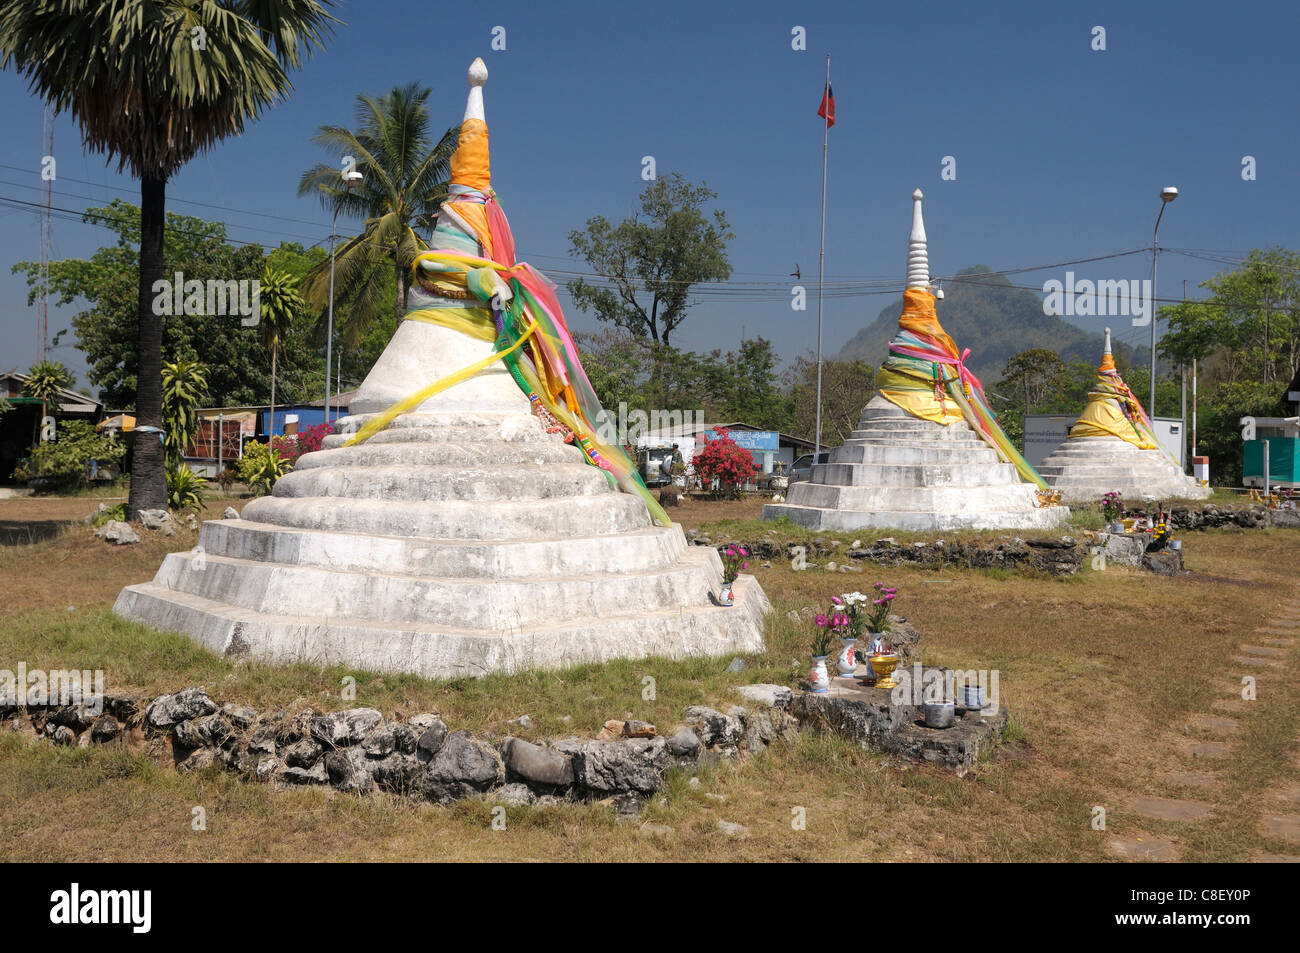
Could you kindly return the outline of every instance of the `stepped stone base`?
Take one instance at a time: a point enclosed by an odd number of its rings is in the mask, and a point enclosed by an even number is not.
[[[1115,491],[1127,500],[1135,501],[1144,499],[1165,500],[1182,499],[1201,500],[1209,497],[1211,490],[1184,473],[1160,449],[1143,450],[1117,437],[1078,437],[1066,439],[1037,469],[1049,485],[1061,491],[1065,502],[1097,502],[1106,492]]]
[[[342,429],[277,482],[273,495],[250,501],[240,519],[204,522],[198,550],[168,555],[153,581],[123,589],[113,609],[124,618],[185,634],[222,655],[454,678],[631,658],[760,652],[768,600],[751,575],[736,581],[734,607],[716,605],[723,567],[716,550],[688,546],[679,526],[655,526],[642,500],[614,489],[605,473],[585,463],[583,452],[547,432],[507,375],[474,377],[476,410],[465,410],[465,394],[447,390],[359,446],[342,446],[366,415],[340,420]],[[433,325],[406,321],[362,388],[367,409],[379,408],[448,371],[439,365],[401,366],[452,350],[455,364],[475,359],[479,343]],[[396,385],[383,379],[388,373],[406,381]]]
[[[790,518],[796,524],[812,530],[853,530],[867,528],[915,530],[993,529],[1048,529],[1058,525],[1070,514],[1066,507],[1038,507],[1035,486],[1021,482],[1013,464],[1004,463],[965,421],[944,425],[916,418],[878,395],[867,404],[857,428],[843,446],[831,451],[828,463],[815,465],[809,480],[790,484],[785,503],[764,505],[762,519]]]

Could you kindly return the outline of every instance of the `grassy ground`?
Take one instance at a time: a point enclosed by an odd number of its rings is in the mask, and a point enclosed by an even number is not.
[[[119,621],[107,610],[121,586],[151,578],[165,551],[193,547],[192,532],[114,548],[67,524],[95,507],[84,500],[0,500],[0,526],[15,530],[0,540],[0,668],[103,668],[109,690],[157,692],[203,683],[217,699],[264,707],[339,707],[343,676],[357,676],[357,703],[392,712],[439,711],[449,725],[505,734],[507,720],[527,712],[535,724],[524,736],[590,735],[608,718],[638,717],[670,730],[689,704],[729,705],[732,685],[760,681],[792,683],[806,668],[808,631],[787,614],[880,578],[900,587],[899,611],[920,628],[926,662],[1000,670],[1001,702],[1013,710],[1020,739],[966,777],[881,757],[826,736],[807,734],[798,746],[703,774],[697,789],[676,775],[636,823],[620,822],[600,804],[509,810],[506,831],[492,830],[489,801],[434,808],[382,795],[359,798],[316,789],[279,792],[216,772],[181,776],[129,752],[56,750],[0,732],[0,859],[82,859],[91,842],[102,859],[499,859],[1105,860],[1107,837],[1151,833],[1176,840],[1182,860],[1239,860],[1288,847],[1259,833],[1260,792],[1298,778],[1294,744],[1300,689],[1283,667],[1260,674],[1260,704],[1243,713],[1234,751],[1214,788],[1194,794],[1216,808],[1206,820],[1176,825],[1138,818],[1130,804],[1141,795],[1191,796],[1161,780],[1169,772],[1202,768],[1183,751],[1200,737],[1187,720],[1227,695],[1239,673],[1229,658],[1295,591],[1296,534],[1281,530],[1215,531],[1184,538],[1189,576],[1172,579],[1112,569],[1061,580],[1004,573],[906,568],[847,576],[750,564],[774,603],[765,650],[740,676],[726,673],[727,659],[622,662],[555,672],[448,682],[302,666],[231,665],[186,641]],[[673,513],[686,528],[702,527],[716,538],[802,535],[792,528],[754,522],[760,504],[692,501]],[[719,818],[747,826],[749,836],[729,839],[716,829]],[[1089,828],[1094,805],[1107,808],[1108,833]],[[22,539],[23,522],[54,523],[54,529]],[[670,834],[641,834],[640,821],[672,826]],[[207,810],[207,831],[191,830],[195,806]],[[641,697],[646,674],[657,681],[654,701]],[[807,814],[806,830],[791,826],[797,808]]]

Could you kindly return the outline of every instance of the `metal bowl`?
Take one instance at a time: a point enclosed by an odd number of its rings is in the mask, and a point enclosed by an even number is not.
[[[952,726],[955,721],[955,703],[950,702],[924,703],[924,718],[926,726],[935,729],[942,729]]]

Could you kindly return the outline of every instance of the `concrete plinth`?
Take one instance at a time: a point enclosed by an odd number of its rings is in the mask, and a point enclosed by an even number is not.
[[[507,374],[472,379],[475,406],[466,410],[464,395],[445,391],[360,445],[345,448],[346,434],[331,436],[276,484],[274,495],[249,502],[240,519],[204,522],[198,550],[168,555],[154,580],[123,589],[113,608],[118,615],[162,629],[180,631],[220,654],[275,662],[306,662],[449,677],[550,668],[629,657],[712,655],[761,651],[763,616],[771,607],[753,576],[738,579],[732,608],[715,605],[723,568],[715,550],[688,546],[679,526],[655,526],[641,498],[615,491],[604,472],[586,464],[581,450],[547,433]],[[443,328],[406,321],[361,389],[364,406],[374,410],[477,358],[479,343]],[[439,359],[389,358],[396,347]],[[365,422],[364,415],[340,421],[346,431]]]
[[[1210,489],[1184,473],[1163,451],[1156,449],[1143,450],[1119,437],[1068,437],[1037,469],[1049,486],[1061,491],[1065,502],[1098,502],[1105,493],[1116,490],[1125,500],[1136,501],[1146,499],[1162,501],[1181,499],[1203,500],[1210,496]]]
[[[869,402],[851,439],[831,452],[828,463],[815,466],[809,480],[789,484],[785,503],[764,505],[763,519],[788,518],[807,529],[849,531],[864,528],[919,530],[1053,528],[1069,515],[1066,507],[1039,507],[1035,485],[1022,482],[1013,464],[1001,462],[997,453],[965,421],[944,425],[915,417],[878,395]]]

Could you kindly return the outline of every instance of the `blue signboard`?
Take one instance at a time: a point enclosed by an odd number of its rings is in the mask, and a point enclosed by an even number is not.
[[[753,431],[734,429],[729,431],[728,435],[739,447],[754,452],[776,452],[779,448],[779,433],[772,431]],[[717,432],[710,430],[705,432],[708,439],[717,439]]]

